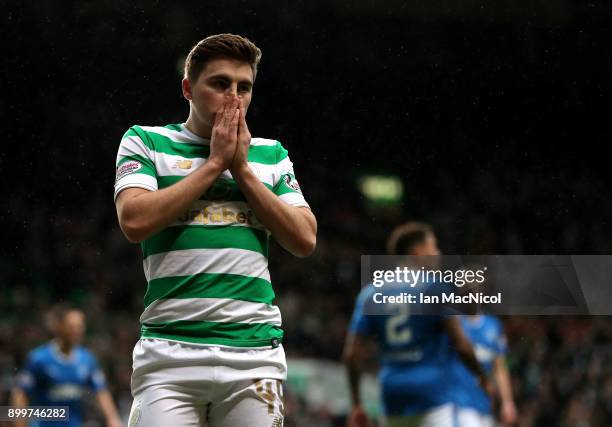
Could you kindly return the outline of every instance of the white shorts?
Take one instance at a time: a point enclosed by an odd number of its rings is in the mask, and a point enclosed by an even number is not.
[[[384,424],[387,427],[456,427],[457,416],[455,404],[449,403],[431,409],[421,414],[413,416],[397,416],[387,417],[387,418]]]
[[[483,414],[472,408],[459,408],[458,415],[459,427],[494,427],[494,418],[490,415]]]
[[[228,427],[233,426],[274,427],[283,425],[282,381],[286,380],[286,363],[283,347],[243,348],[192,344],[166,340],[145,338],[138,341],[133,352],[132,394],[134,398],[129,420],[129,427],[181,427],[185,426]]]

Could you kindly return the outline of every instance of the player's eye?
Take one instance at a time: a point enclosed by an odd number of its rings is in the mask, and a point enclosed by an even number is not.
[[[216,88],[224,90],[228,88],[229,87],[229,83],[225,81],[221,80],[217,80],[212,82],[212,86]]]
[[[251,87],[248,85],[242,85],[237,89],[241,92],[245,92],[244,93],[250,92]]]

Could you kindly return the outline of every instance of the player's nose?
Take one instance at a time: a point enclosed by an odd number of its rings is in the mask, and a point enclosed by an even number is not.
[[[231,99],[238,98],[238,90],[237,85],[231,85],[228,89],[227,94]]]

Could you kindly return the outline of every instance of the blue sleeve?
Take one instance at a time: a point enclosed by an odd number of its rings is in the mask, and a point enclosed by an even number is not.
[[[507,352],[507,340],[504,333],[503,324],[499,319],[495,318],[495,322],[497,331],[496,350],[498,356],[504,356]]]
[[[371,291],[369,287],[365,287],[360,293],[357,298],[355,307],[349,327],[349,333],[370,336],[375,335],[374,326],[373,315],[364,314],[364,308],[371,295]]]
[[[93,354],[89,354],[90,367],[89,376],[87,384],[90,388],[96,392],[106,388],[106,381],[105,376],[102,370],[101,370],[95,357]]]
[[[40,370],[39,365],[37,362],[38,359],[30,352],[27,359],[25,364],[22,369],[18,374],[16,378],[16,386],[21,389],[27,394],[31,394],[37,386],[37,380],[38,374]]]

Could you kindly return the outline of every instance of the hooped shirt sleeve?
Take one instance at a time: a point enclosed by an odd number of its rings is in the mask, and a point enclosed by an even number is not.
[[[106,388],[106,381],[105,376],[97,361],[96,357],[92,354],[88,352],[88,360],[90,367],[88,379],[87,384],[90,388],[96,392]]]
[[[504,331],[503,324],[499,318],[495,318],[495,324],[497,333],[495,345],[495,349],[498,356],[505,356],[508,348],[507,339]]]
[[[142,188],[151,191],[156,191],[158,188],[157,175],[154,160],[154,147],[144,131],[138,126],[132,126],[122,137],[119,147],[116,160],[116,177],[114,189],[114,199],[116,200],[119,193],[124,189],[133,187]]]
[[[275,175],[275,182],[273,187],[273,191],[281,200],[290,205],[297,206],[309,207],[303,195],[293,169],[293,164],[290,159],[287,150],[283,147],[281,143],[277,141],[276,150],[276,155],[277,161],[276,165],[277,169]]]
[[[348,329],[350,333],[358,335],[374,337],[376,334],[376,329],[373,315],[369,315],[365,313],[366,304],[370,301],[373,293],[372,286],[367,286],[362,289],[357,297],[355,306]]]
[[[16,377],[15,385],[22,390],[28,395],[29,395],[35,390],[38,385],[38,379],[40,367],[34,354],[35,353],[30,353],[23,367]]]

